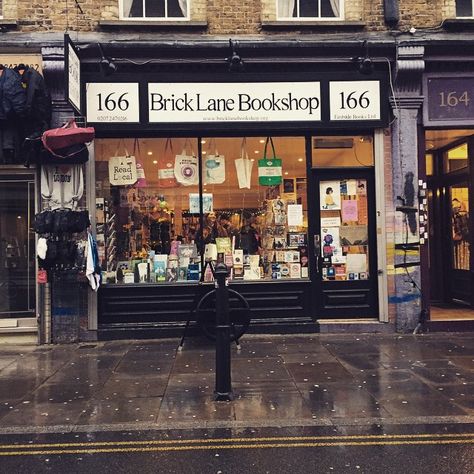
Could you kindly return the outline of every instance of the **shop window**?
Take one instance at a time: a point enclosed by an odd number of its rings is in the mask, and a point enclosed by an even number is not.
[[[300,279],[308,277],[305,139],[290,137],[273,139],[276,158],[271,147],[267,145],[267,159],[263,161],[266,138],[202,138],[202,195],[199,191],[198,139],[96,139],[96,209],[97,238],[102,268],[107,283],[188,283],[213,280],[212,270],[220,258],[231,268],[231,279],[240,280]]]
[[[458,170],[467,167],[468,163],[468,147],[466,142],[462,144],[457,146],[450,149],[443,154],[443,162],[444,172],[450,172]]]
[[[322,280],[327,281],[352,281],[369,279],[369,247],[367,179],[339,179],[320,182],[320,198],[321,254],[323,259],[322,274]]]
[[[325,168],[336,167],[370,167],[374,165],[373,139],[370,135],[364,136],[320,136],[312,138],[312,166]]]
[[[277,18],[286,20],[291,19],[341,19],[343,10],[343,0],[277,0]]]
[[[457,18],[461,18],[465,17],[469,18],[473,17],[473,0],[456,0],[456,16]]]
[[[265,137],[257,138],[203,138],[203,184],[205,260],[212,261],[221,255],[232,269],[232,278],[236,280],[260,280],[308,278],[307,222],[305,142],[303,138],[272,138],[272,144]],[[209,271],[204,276],[204,280],[213,279]]]
[[[189,18],[189,6],[190,0],[120,0],[120,18],[130,20],[138,19],[145,20],[169,19],[176,20],[183,19],[185,20]]]

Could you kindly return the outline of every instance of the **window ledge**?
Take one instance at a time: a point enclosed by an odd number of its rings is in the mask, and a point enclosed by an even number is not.
[[[16,20],[12,19],[0,19],[0,29],[12,29],[17,28],[18,24],[18,23]]]
[[[466,18],[461,19],[455,18],[452,18],[444,20],[443,25],[444,28],[451,31],[474,31],[474,19]]]
[[[311,21],[298,20],[294,21],[266,21],[262,22],[262,29],[330,29],[361,29],[365,27],[366,23],[362,21]]]
[[[137,28],[142,29],[186,29],[190,30],[195,29],[202,29],[207,28],[207,21],[146,21],[137,20],[139,21],[119,20],[103,20],[98,22],[101,29],[118,29],[122,28],[131,29]]]

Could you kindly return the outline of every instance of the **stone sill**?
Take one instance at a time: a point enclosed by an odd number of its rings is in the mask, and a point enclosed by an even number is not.
[[[447,19],[443,21],[443,26],[446,30],[455,31],[459,31],[461,30],[466,31],[466,30],[470,31],[474,31],[474,19],[460,19],[455,18],[451,19]]]
[[[18,24],[17,20],[11,19],[0,19],[0,29],[2,29],[11,28],[9,29],[17,28]]]
[[[266,21],[262,22],[262,29],[281,29],[279,30],[288,29],[337,29],[346,30],[353,29],[363,29],[366,25],[366,23],[362,21],[302,21],[298,20],[296,21]]]
[[[206,21],[143,21],[101,20],[99,23],[99,27],[103,29],[119,29],[123,28],[130,29],[154,29],[152,30],[161,29],[182,29],[187,30],[204,29],[208,26]]]

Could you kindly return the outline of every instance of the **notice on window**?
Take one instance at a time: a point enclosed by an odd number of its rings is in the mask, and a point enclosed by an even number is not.
[[[300,204],[288,204],[287,208],[287,212],[288,226],[302,226],[303,224],[303,214],[302,205]]]

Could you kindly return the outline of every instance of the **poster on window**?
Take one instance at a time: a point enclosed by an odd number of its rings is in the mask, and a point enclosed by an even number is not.
[[[337,210],[341,209],[341,204],[340,181],[320,181],[320,210]]]
[[[189,193],[189,212],[195,214],[200,213],[200,208],[199,193]],[[202,193],[203,207],[203,213],[207,214],[213,211],[213,193]]]

